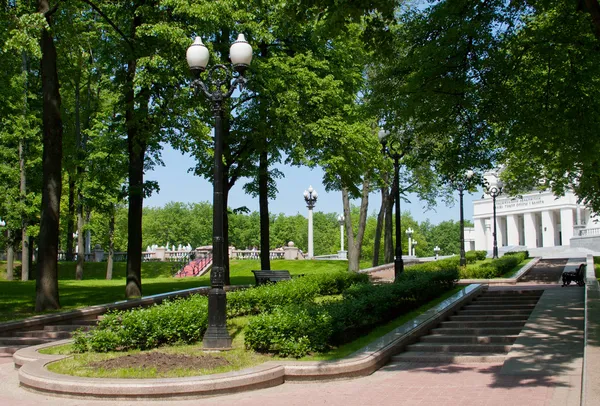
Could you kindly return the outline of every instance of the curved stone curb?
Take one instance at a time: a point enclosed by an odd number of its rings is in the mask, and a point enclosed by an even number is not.
[[[271,361],[252,368],[226,373],[195,377],[150,379],[83,378],[49,372],[46,366],[57,359],[52,357],[66,358],[68,356],[50,356],[37,353],[38,349],[56,344],[36,346],[17,351],[15,357],[25,362],[18,372],[21,385],[31,390],[65,396],[119,398],[157,398],[188,397],[226,393],[256,389],[278,385],[289,380],[319,380],[368,375],[387,363],[391,357],[416,340],[460,307],[471,300],[484,289],[484,285],[469,285],[451,297],[412,320],[399,327],[346,358],[334,361]]]
[[[46,348],[68,344],[72,342],[72,339],[64,339],[34,346],[22,348],[13,354],[13,361],[16,368],[19,368],[25,364],[31,362],[42,360],[50,362],[59,360],[66,357],[63,355],[54,355],[41,353],[38,351]]]
[[[535,257],[520,269],[514,277],[508,278],[479,279],[460,279],[458,283],[459,285],[478,284],[484,284],[488,285],[501,284],[501,285],[508,284],[514,284],[518,283],[520,279],[524,277],[541,259],[541,257]]]

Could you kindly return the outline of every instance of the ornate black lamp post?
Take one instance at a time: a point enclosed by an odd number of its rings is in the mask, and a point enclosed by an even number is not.
[[[464,190],[468,188],[472,178],[473,178],[474,174],[473,170],[467,170],[462,178],[455,181],[455,185],[459,192],[460,223],[460,266],[466,266],[465,246],[464,231],[464,209],[463,202]]]
[[[393,139],[388,143],[388,132],[380,129],[378,136],[383,148],[383,152],[394,160],[394,188],[396,192],[395,201],[395,250],[394,271],[395,281],[399,278],[400,274],[404,271],[404,266],[402,256],[401,225],[400,198],[399,179],[399,164],[400,156],[399,145]]]
[[[493,252],[493,258],[498,258],[497,234],[496,213],[496,198],[502,193],[502,189],[503,185],[501,180],[499,179],[495,173],[493,173],[486,177],[485,182],[485,186],[488,194],[492,197],[493,201]]]
[[[208,327],[203,339],[203,348],[216,349],[230,349],[232,340],[226,328],[226,294],[224,290],[224,270],[226,250],[224,236],[224,215],[223,198],[224,194],[222,153],[224,144],[222,122],[224,101],[229,98],[237,87],[242,89],[247,80],[243,75],[252,60],[252,48],[246,41],[244,35],[240,34],[238,38],[230,47],[230,58],[232,67],[220,64],[214,65],[209,69],[206,83],[199,76],[206,68],[209,58],[209,52],[199,36],[188,49],[186,55],[188,64],[195,77],[192,85],[197,91],[201,90],[211,103],[215,122],[214,134],[215,138],[214,153],[213,206],[213,266],[211,272],[211,288],[209,292],[208,314],[209,318]]]

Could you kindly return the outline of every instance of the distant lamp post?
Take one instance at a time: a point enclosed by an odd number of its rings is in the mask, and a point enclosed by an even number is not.
[[[467,170],[462,177],[455,181],[455,185],[459,192],[460,223],[460,267],[466,266],[465,246],[464,229],[464,209],[463,202],[464,190],[469,188],[471,180],[473,179],[474,173],[472,170]]]
[[[487,174],[485,178],[485,186],[488,194],[492,197],[493,203],[493,258],[498,258],[497,234],[496,213],[496,199],[502,192],[503,184],[495,172]]]
[[[438,260],[439,254],[439,253],[441,250],[439,246],[435,246],[434,251],[435,256],[435,260]]]
[[[346,252],[344,249],[344,225],[345,219],[342,213],[338,217],[338,222],[340,226],[340,243],[341,249],[338,254],[338,258],[341,259],[347,259]]]
[[[313,232],[313,209],[316,203],[318,196],[317,192],[313,188],[312,186],[308,186],[310,187],[304,191],[304,198],[308,208],[308,258],[311,259],[314,257]]]
[[[380,130],[378,134],[379,139],[382,145],[383,153],[393,159],[394,163],[394,188],[396,192],[395,201],[395,249],[394,272],[394,278],[396,281],[404,270],[404,265],[402,257],[401,224],[400,198],[399,179],[399,175],[400,147],[395,139],[390,139],[388,142],[389,135],[388,131]]]
[[[412,241],[412,246],[413,256],[416,257],[416,247],[418,242],[415,240]]]
[[[243,74],[252,61],[252,48],[245,39],[244,34],[239,34],[237,40],[231,45],[229,55],[231,62],[231,66],[217,64],[208,69],[207,80],[203,81],[199,74],[205,71],[209,60],[209,52],[199,36],[187,50],[186,57],[189,67],[195,78],[191,86],[197,91],[201,91],[212,105],[213,116],[215,120],[214,135],[214,166],[213,189],[213,265],[210,276],[211,288],[209,292],[208,313],[208,328],[203,339],[203,348],[214,349],[230,349],[232,340],[228,333],[226,326],[226,294],[224,289],[225,277],[225,256],[227,251],[225,246],[224,231],[224,181],[224,166],[222,158],[224,146],[224,140],[222,120],[225,100],[230,97],[236,88],[243,89],[247,81]]]
[[[406,229],[406,233],[408,238],[408,255],[409,257],[412,256],[412,237],[414,230],[410,227]]]

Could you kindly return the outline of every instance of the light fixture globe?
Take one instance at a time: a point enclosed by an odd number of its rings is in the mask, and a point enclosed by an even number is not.
[[[192,45],[187,49],[186,56],[187,62],[189,67],[192,72],[198,73],[204,71],[208,63],[210,57],[209,52],[207,48],[203,43],[200,37],[196,37]]]
[[[237,40],[231,45],[230,50],[230,59],[235,69],[239,71],[243,71],[251,64],[253,53],[251,45],[246,41],[244,34],[239,34]]]

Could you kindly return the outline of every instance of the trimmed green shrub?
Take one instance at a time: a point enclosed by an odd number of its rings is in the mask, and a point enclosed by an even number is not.
[[[422,271],[427,272],[447,270],[454,270],[458,271],[459,265],[459,257],[455,256],[455,257],[448,258],[440,260],[427,262],[410,266],[406,268],[405,274],[410,274],[413,272],[417,272]]]
[[[483,250],[478,250],[476,251],[468,251],[465,253],[465,257],[467,261],[468,264],[473,263],[477,261],[481,261],[486,259],[487,255],[487,251]]]
[[[499,277],[510,271],[526,258],[525,252],[518,252],[511,255],[504,255],[503,257],[478,265],[468,265],[463,269],[460,270],[460,277],[467,279],[487,279]]]
[[[436,297],[454,286],[459,273],[456,269],[439,271],[407,271],[401,275],[397,283],[380,285],[356,284],[345,290],[341,301],[318,304],[293,305],[279,308],[269,314],[263,314],[251,319],[245,331],[245,346],[260,352],[272,352],[284,356],[301,357],[311,352],[324,350],[334,345],[338,345],[352,340],[359,335],[368,331],[375,326],[392,319],[419,306]]]
[[[355,284],[367,283],[369,279],[368,275],[349,272],[333,272],[326,274],[320,274],[297,278],[287,281],[264,285],[228,294],[227,302],[228,314],[231,317],[272,311],[276,307],[313,301],[318,296],[332,295],[339,294],[349,287]]]
[[[74,345],[75,351],[80,352],[92,351],[96,352],[121,351],[132,349],[152,349],[164,344],[185,343],[191,343],[201,340],[207,328],[207,313],[208,301],[205,296],[193,295],[188,298],[170,301],[165,301],[161,304],[145,308],[128,311],[117,311],[106,314],[95,329],[85,332],[77,332],[74,336]]]
[[[524,259],[530,258],[529,251],[527,250],[523,250],[521,251],[513,251],[504,253],[504,256],[511,255],[515,255],[524,254]]]

